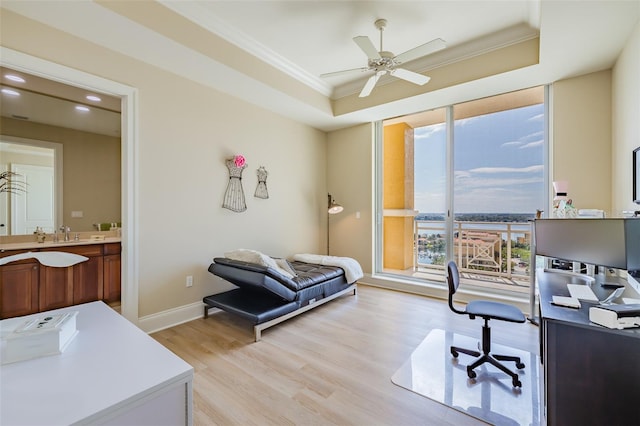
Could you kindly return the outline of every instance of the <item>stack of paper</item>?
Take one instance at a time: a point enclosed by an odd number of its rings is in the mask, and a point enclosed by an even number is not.
[[[597,302],[600,300],[596,296],[593,291],[588,285],[582,284],[566,284],[571,297],[582,300]]]
[[[577,298],[562,296],[554,296],[556,295],[552,296],[552,303],[556,305],[569,307],[574,308],[580,308],[581,306],[580,302]]]

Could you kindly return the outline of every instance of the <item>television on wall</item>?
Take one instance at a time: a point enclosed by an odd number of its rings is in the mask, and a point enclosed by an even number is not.
[[[640,146],[633,151],[633,164],[632,168],[633,178],[633,200],[635,204],[640,204]]]

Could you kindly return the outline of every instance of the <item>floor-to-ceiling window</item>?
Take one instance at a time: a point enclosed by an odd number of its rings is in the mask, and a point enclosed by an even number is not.
[[[381,142],[382,146],[378,167],[382,211],[381,231],[377,243],[379,256],[376,271],[383,274],[400,275],[419,281],[444,282],[444,266],[449,259],[457,261],[464,278],[477,285],[489,288],[527,292],[529,280],[530,219],[546,206],[545,165],[546,152],[545,87],[538,87],[458,104],[384,121]]]

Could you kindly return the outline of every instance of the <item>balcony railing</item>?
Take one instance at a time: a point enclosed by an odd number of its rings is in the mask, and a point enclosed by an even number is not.
[[[453,253],[461,274],[479,281],[484,281],[500,287],[511,286],[526,290],[529,285],[529,275],[531,232],[531,222],[480,222],[454,221]],[[414,272],[444,274],[446,258],[445,249],[447,240],[444,221],[414,220]]]

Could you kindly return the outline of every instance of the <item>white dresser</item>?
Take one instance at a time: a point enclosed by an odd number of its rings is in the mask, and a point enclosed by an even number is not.
[[[61,425],[84,424],[127,425],[191,425],[193,404],[192,396],[193,368],[102,302],[93,302],[52,311],[57,312],[77,311],[77,335],[62,354],[2,365],[0,369],[0,425]],[[6,334],[24,322],[27,317],[0,320],[0,333]]]

